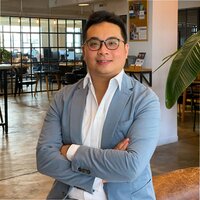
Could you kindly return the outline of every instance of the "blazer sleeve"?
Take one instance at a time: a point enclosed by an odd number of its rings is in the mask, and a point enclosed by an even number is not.
[[[94,177],[89,176],[72,171],[71,166],[71,162],[66,159],[65,157],[60,154],[60,149],[63,144],[62,134],[61,127],[61,119],[63,107],[63,102],[62,93],[58,92],[54,100],[51,104],[44,121],[40,136],[39,137],[36,151],[37,167],[39,172],[54,178],[59,181],[68,185],[77,187],[91,193],[92,192],[92,188],[94,181]]]
[[[129,113],[129,119],[125,123],[119,121],[116,129],[114,134],[120,133],[119,128],[122,129],[127,130],[125,137],[130,137],[130,142],[127,151],[114,150],[112,146],[110,149],[100,149],[92,148],[85,146],[81,146],[77,151],[72,162],[72,171],[82,174],[88,174],[89,176],[98,177],[105,180],[109,182],[121,182],[134,181],[142,173],[145,168],[149,166],[150,160],[157,145],[158,140],[159,136],[160,112],[160,104],[158,99],[156,95],[150,90],[148,90],[142,94],[138,95],[138,98],[134,98],[135,95],[132,95],[133,98],[128,101],[127,105],[123,111],[122,116],[123,118],[124,113]],[[112,120],[111,118],[106,120]],[[119,140],[117,143],[121,141]],[[117,110],[117,104],[116,107]]]

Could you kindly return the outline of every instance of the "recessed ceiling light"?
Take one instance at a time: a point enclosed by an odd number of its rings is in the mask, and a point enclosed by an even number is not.
[[[80,3],[77,5],[81,7],[88,6],[90,5],[87,3]]]

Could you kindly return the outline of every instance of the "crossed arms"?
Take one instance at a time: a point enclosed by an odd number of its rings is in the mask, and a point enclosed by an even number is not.
[[[139,110],[136,118],[125,123],[118,124],[119,128],[116,128],[114,135],[115,139],[119,143],[108,149],[98,149],[80,145],[72,161],[69,161],[65,156],[70,143],[76,144],[76,141],[71,141],[69,133],[70,129],[65,131],[66,127],[62,128],[62,123],[65,124],[68,120],[63,118],[63,113],[68,112],[63,105],[63,102],[58,100],[54,101],[49,110],[45,119],[44,123],[37,147],[37,163],[38,171],[54,178],[59,181],[71,186],[80,188],[88,192],[92,193],[93,184],[96,177],[100,178],[109,182],[121,182],[134,181],[142,172],[149,163],[151,157],[155,149],[159,135],[158,131],[159,117],[159,105],[158,100],[153,99],[146,104],[141,106],[145,109],[137,109]],[[127,125],[128,129],[124,131],[126,133],[125,138],[120,129],[122,125],[124,126]],[[84,173],[79,171],[80,168],[85,169],[90,169],[89,173]]]

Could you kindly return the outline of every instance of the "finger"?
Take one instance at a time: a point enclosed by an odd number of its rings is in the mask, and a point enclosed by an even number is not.
[[[119,147],[121,148],[118,150],[126,150],[129,144],[129,141],[125,140],[127,141],[124,141],[123,145]]]
[[[126,145],[127,147],[128,141],[129,143],[129,138],[126,138],[120,142],[117,147],[119,150],[123,149]]]
[[[129,138],[126,138],[123,140],[119,143],[118,143],[114,149],[120,150],[126,148],[127,148],[127,147],[129,143]]]
[[[122,145],[124,146],[120,146],[122,147],[118,150],[126,150],[129,144],[129,142],[127,142]]]

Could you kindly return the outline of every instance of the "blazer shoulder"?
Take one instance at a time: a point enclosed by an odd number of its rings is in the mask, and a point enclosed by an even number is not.
[[[150,87],[146,86],[137,80],[135,78],[128,75],[124,73],[122,84],[122,89],[127,89],[137,92],[141,92],[145,91],[151,93],[156,96],[158,96],[155,93]]]
[[[83,79],[81,79],[81,80],[73,84],[67,85],[62,88],[57,92],[55,96],[59,97],[63,97],[64,99],[64,97],[72,95],[74,92],[80,89],[83,89]]]

